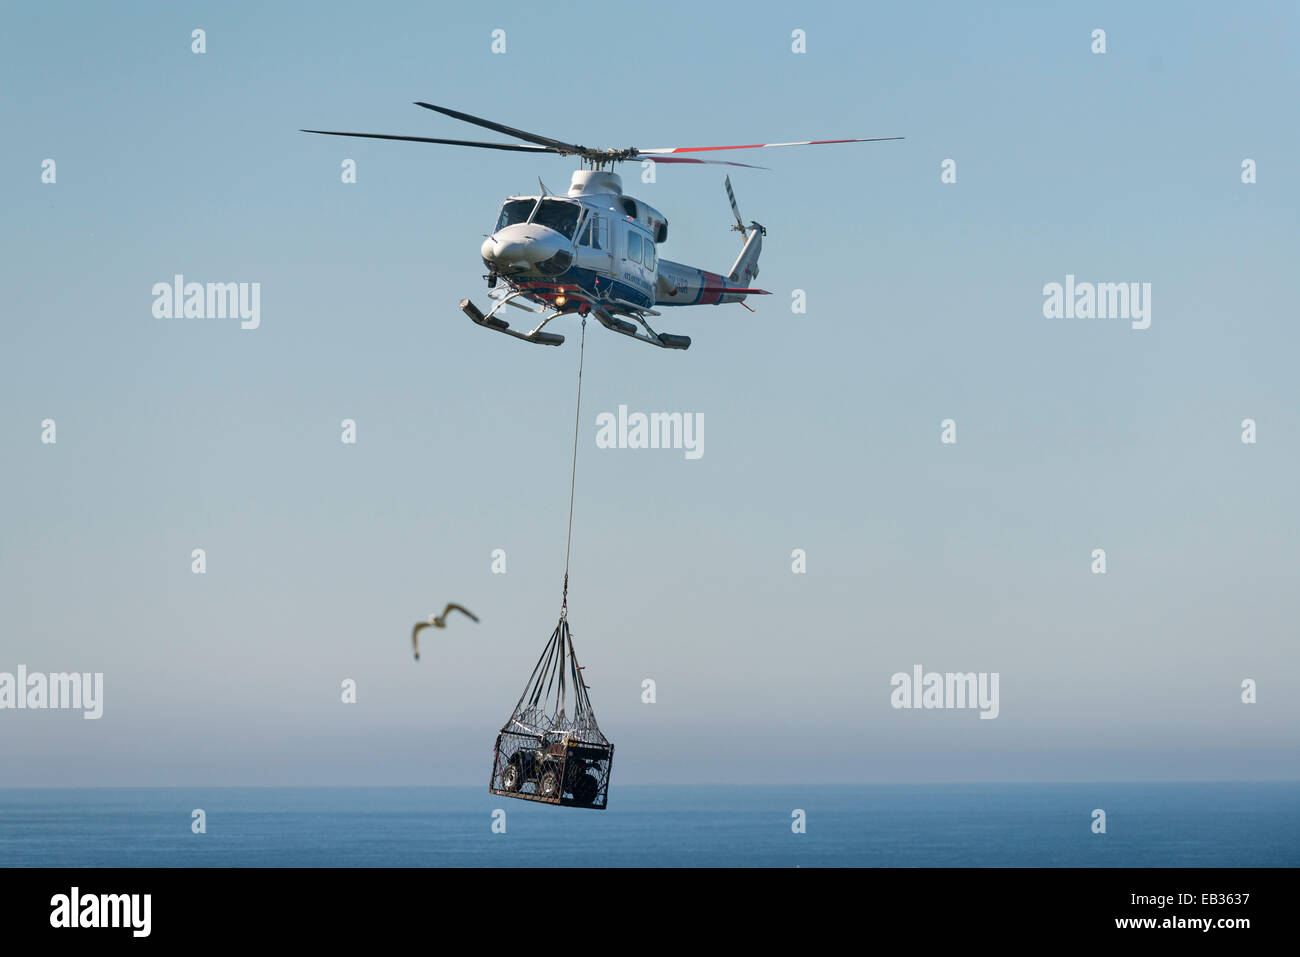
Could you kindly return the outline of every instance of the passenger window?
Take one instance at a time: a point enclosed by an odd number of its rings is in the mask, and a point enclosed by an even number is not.
[[[591,227],[591,247],[598,250],[603,249],[604,243],[603,235],[604,231],[603,227],[604,219],[595,213],[592,213],[590,217]]]
[[[652,240],[646,239],[644,243],[643,262],[646,268],[652,270],[655,268],[655,248]]]
[[[629,228],[628,235],[627,258],[629,261],[640,262],[641,260],[642,239],[639,233]]]

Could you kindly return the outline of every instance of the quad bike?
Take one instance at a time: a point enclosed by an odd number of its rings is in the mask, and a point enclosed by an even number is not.
[[[507,792],[518,792],[527,784],[533,784],[533,794],[541,799],[559,803],[565,794],[571,795],[571,804],[590,806],[598,796],[600,787],[596,763],[608,757],[607,749],[578,742],[543,741],[535,748],[521,748],[509,760],[501,774],[501,788]]]

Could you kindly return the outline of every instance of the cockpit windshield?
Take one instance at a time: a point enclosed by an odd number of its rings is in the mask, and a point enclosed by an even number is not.
[[[495,229],[499,230],[507,226],[526,222],[534,207],[536,201],[532,199],[524,199],[520,200],[509,200],[504,203]]]
[[[543,199],[533,222],[548,227],[562,234],[568,239],[572,240],[582,208],[579,204],[555,199]]]

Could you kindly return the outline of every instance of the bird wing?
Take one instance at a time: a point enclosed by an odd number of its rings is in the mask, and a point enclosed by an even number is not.
[[[418,635],[421,630],[430,626],[428,621],[422,621],[417,623],[413,626],[412,633],[412,640],[413,650],[417,661],[419,657],[418,639]]]
[[[463,613],[475,622],[479,621],[478,617],[467,609],[457,604],[449,603],[446,607],[443,613],[444,618],[449,612],[454,610]]]

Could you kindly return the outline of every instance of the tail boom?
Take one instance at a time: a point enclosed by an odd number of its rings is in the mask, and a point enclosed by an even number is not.
[[[749,278],[743,273],[726,276],[689,266],[660,259],[655,306],[682,306],[741,302],[749,295],[766,295],[771,293],[753,287]]]

